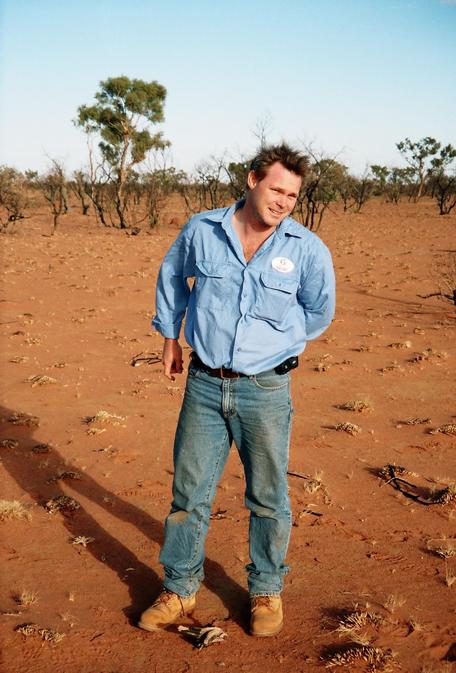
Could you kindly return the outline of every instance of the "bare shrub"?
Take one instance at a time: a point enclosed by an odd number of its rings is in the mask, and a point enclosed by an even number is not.
[[[0,166],[0,231],[5,232],[16,222],[27,217],[26,211],[32,204],[28,191],[26,177],[16,169],[5,166]]]

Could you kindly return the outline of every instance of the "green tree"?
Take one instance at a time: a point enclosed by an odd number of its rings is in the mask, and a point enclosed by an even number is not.
[[[386,185],[386,200],[397,205],[402,195],[410,190],[413,184],[414,178],[414,170],[410,167],[403,168],[393,167],[390,171]]]
[[[432,190],[432,194],[437,201],[439,208],[439,214],[444,215],[449,214],[456,205],[456,173],[454,169],[448,175],[448,171],[456,158],[456,149],[450,143],[440,149],[439,155],[431,160],[431,167],[429,170],[429,179]]]
[[[100,90],[95,94],[96,104],[91,106],[83,105],[78,108],[78,113],[75,123],[89,134],[96,133],[101,137],[98,146],[103,159],[111,169],[111,173],[114,185],[114,205],[118,221],[118,226],[123,229],[128,228],[127,215],[129,193],[126,186],[133,169],[145,159],[149,151],[166,147],[169,143],[163,139],[161,133],[151,134],[149,126],[164,121],[163,108],[166,95],[166,88],[155,81],[150,82],[121,76],[100,81]]]
[[[245,162],[239,161],[241,162],[229,162],[225,168],[229,181],[230,194],[235,200],[239,200],[244,196],[246,188],[247,178],[250,163],[246,161]]]
[[[382,195],[385,193],[387,181],[390,173],[390,169],[386,166],[380,165],[371,165],[370,167],[373,178],[374,184],[374,191],[375,195]]]
[[[414,171],[417,181],[417,191],[415,197],[416,201],[422,196],[425,183],[429,160],[436,155],[442,145],[438,141],[431,137],[426,137],[414,143],[408,138],[396,144],[397,148],[403,156],[405,160]]]

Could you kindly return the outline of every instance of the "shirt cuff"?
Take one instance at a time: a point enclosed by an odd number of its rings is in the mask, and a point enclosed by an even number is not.
[[[178,339],[180,334],[181,326],[182,322],[164,324],[160,322],[157,316],[155,316],[152,321],[152,326],[165,338]]]

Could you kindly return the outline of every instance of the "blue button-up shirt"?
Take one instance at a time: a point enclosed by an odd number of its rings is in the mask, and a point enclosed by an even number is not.
[[[183,319],[186,312],[185,339],[206,365],[215,368],[223,366],[250,375],[272,369],[290,356],[300,354],[308,341],[317,337],[328,327],[334,315],[335,301],[335,286],[333,266],[329,250],[318,237],[290,217],[285,218],[247,263],[240,241],[232,225],[232,217],[240,202],[230,207],[197,214],[189,220],[165,257],[158,277],[156,297],[156,315],[151,323],[165,337],[178,339]],[[191,288],[188,278],[195,278]]]

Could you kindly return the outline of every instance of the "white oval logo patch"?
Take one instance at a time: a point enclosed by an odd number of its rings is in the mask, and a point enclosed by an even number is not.
[[[277,257],[272,260],[272,266],[277,272],[287,273],[291,272],[294,268],[294,263],[289,259],[285,257]]]

